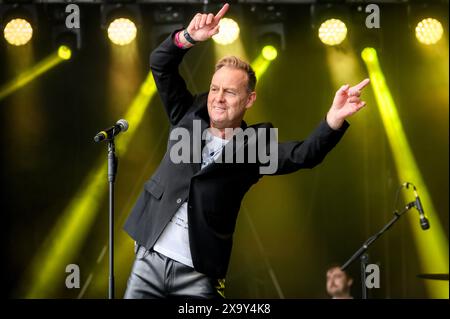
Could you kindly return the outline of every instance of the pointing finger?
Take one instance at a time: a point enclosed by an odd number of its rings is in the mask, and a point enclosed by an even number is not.
[[[225,15],[229,8],[229,4],[227,2],[219,11],[214,18],[215,22],[219,23],[217,22]]]
[[[354,87],[356,90],[360,91],[370,83],[370,79],[366,78]]]

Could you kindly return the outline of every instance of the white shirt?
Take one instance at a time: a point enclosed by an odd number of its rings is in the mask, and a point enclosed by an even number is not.
[[[193,266],[189,243],[188,224],[187,202],[184,202],[177,211],[166,227],[154,246],[154,250],[172,259],[191,267]],[[228,140],[217,137],[211,134],[210,135],[209,129],[206,134],[205,146],[202,152],[202,169],[210,164],[219,157],[222,151],[223,147],[227,144]]]

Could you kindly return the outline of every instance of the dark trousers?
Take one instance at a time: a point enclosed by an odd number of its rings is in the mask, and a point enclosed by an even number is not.
[[[136,258],[132,268],[131,274],[128,280],[127,287],[124,297],[126,299],[163,298],[191,298],[220,299],[224,298],[224,280],[213,279],[203,274],[196,271],[192,268],[169,258],[153,250],[147,250],[144,246],[136,245]]]

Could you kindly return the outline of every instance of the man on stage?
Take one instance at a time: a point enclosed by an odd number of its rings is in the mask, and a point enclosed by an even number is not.
[[[125,298],[220,298],[224,297],[224,283],[232,247],[232,238],[242,199],[246,193],[265,173],[261,168],[262,159],[253,160],[249,155],[242,161],[227,161],[222,158],[227,152],[237,158],[240,152],[250,150],[254,146],[268,146],[265,150],[271,150],[272,139],[260,133],[272,128],[270,122],[248,126],[243,120],[244,114],[256,100],[256,76],[250,65],[236,57],[226,57],[217,62],[208,92],[196,95],[190,94],[178,70],[184,56],[196,43],[206,41],[219,32],[219,22],[230,7],[226,3],[217,15],[197,13],[185,29],[175,31],[152,52],[150,62],[151,69],[161,98],[171,126],[171,132],[166,153],[155,173],[145,184],[144,188],[127,220],[124,228],[136,243],[136,257],[128,282]],[[363,88],[370,82],[366,79],[355,86],[344,85],[337,92],[331,107],[326,116],[308,138],[302,141],[276,144],[274,169],[273,174],[287,174],[303,168],[311,168],[321,163],[325,156],[339,141],[349,125],[345,119],[362,108],[365,104],[359,97]],[[186,148],[191,154],[184,154],[187,161],[176,160],[180,149],[177,141],[172,138],[185,133],[191,137]],[[240,147],[235,140],[245,132],[259,132],[252,136]],[[201,130],[201,138],[197,137],[196,130]]]

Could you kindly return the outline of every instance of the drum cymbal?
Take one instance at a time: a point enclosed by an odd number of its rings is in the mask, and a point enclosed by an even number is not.
[[[444,280],[449,281],[449,274],[419,274],[416,276],[423,279],[440,280]]]

